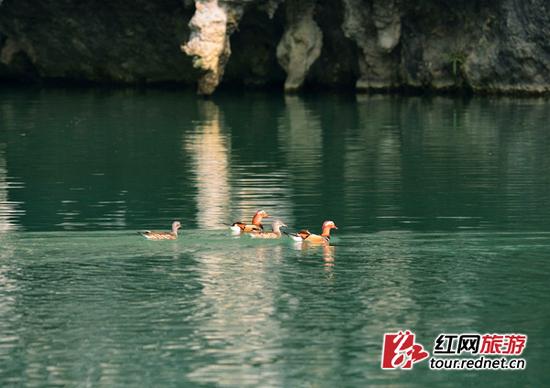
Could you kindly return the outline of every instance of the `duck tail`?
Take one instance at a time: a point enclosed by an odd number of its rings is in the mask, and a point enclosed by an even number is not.
[[[296,242],[300,242],[304,240],[299,234],[295,233],[289,233],[285,231],[282,231],[282,233],[286,235]]]

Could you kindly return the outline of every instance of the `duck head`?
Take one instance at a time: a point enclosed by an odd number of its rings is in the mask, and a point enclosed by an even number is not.
[[[172,232],[175,234],[177,234],[178,229],[182,228],[181,227],[181,223],[178,221],[174,221],[172,224]]]
[[[265,218],[269,217],[269,215],[266,211],[262,210],[258,210],[255,214],[252,220],[252,224],[255,225],[259,226],[261,225],[261,221],[264,217]]]
[[[275,220],[272,224],[272,228],[273,232],[278,233],[280,233],[280,228],[283,227],[287,227],[287,225],[283,222],[280,220]]]
[[[338,229],[334,222],[328,220],[324,222],[322,226],[322,236],[329,236],[330,234],[330,230],[333,229]]]
[[[258,210],[255,214],[255,216],[259,216],[265,218],[269,217],[269,215],[266,211],[262,210]]]

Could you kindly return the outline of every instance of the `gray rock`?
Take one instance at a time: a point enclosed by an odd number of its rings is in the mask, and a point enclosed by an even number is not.
[[[319,27],[313,19],[313,14],[315,7],[315,1],[311,0],[286,0],[286,6],[287,10],[286,28],[282,38],[277,48],[277,57],[281,65],[286,72],[287,76],[284,86],[285,91],[292,92],[301,88],[309,69],[313,63],[320,55],[322,46],[322,33]]]
[[[397,90],[405,88],[440,91],[467,90],[479,93],[550,93],[550,3],[546,0],[497,0],[493,1],[447,0],[425,0],[414,2],[398,0],[162,0],[154,2],[137,0],[131,4],[118,0],[107,2],[78,2],[74,0],[3,1],[0,5],[0,79],[54,80],[133,84],[144,84],[165,82],[192,85],[198,82],[200,93],[211,94],[220,83],[258,86],[276,84],[290,91],[304,87],[354,87],[360,90]],[[196,12],[194,3],[213,7],[211,12]]]

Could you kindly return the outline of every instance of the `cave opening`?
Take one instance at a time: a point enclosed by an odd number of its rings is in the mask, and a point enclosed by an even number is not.
[[[286,75],[277,60],[276,54],[277,44],[281,39],[284,29],[284,11],[280,6],[271,19],[265,11],[258,10],[253,8],[245,11],[237,30],[230,36],[231,55],[226,67],[224,77],[221,86],[256,88],[272,88],[282,90]]]

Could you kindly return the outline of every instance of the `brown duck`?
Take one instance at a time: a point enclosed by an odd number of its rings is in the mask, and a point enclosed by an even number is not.
[[[330,229],[338,229],[333,221],[325,221],[322,226],[322,234],[320,235],[313,234],[306,230],[303,230],[295,234],[288,234],[292,239],[296,241],[301,241],[309,243],[316,244],[328,243],[330,239]]]
[[[249,235],[253,238],[268,239],[278,239],[281,237],[281,233],[280,228],[283,227],[287,227],[286,223],[285,225],[281,220],[275,220],[272,224],[272,230],[271,232],[263,231],[260,232],[254,231]]]
[[[238,233],[263,232],[263,226],[261,222],[263,218],[269,217],[269,214],[263,210],[258,210],[255,214],[252,219],[252,224],[247,224],[241,221],[235,222],[229,228],[234,232]]]
[[[178,231],[181,227],[181,223],[178,221],[174,221],[172,224],[172,231],[147,231],[137,232],[145,238],[149,240],[174,240],[178,238]]]

